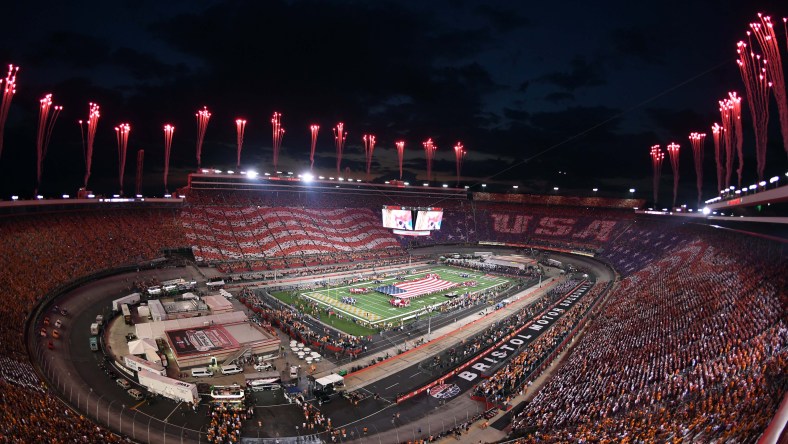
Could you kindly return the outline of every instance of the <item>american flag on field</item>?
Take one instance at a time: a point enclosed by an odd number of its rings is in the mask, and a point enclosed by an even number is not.
[[[395,287],[406,291],[403,293],[398,293],[393,296],[404,299],[411,298],[448,289],[458,285],[457,283],[452,282],[433,277],[428,277],[424,278],[395,284]]]

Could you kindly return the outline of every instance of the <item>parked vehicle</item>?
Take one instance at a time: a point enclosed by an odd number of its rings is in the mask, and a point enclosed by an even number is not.
[[[242,368],[236,365],[232,364],[228,365],[223,365],[220,367],[221,371],[222,374],[227,375],[237,374],[243,372]]]
[[[136,400],[140,401],[140,400],[144,399],[144,395],[140,390],[136,389],[130,389],[126,391],[130,396]]]
[[[195,368],[191,369],[191,375],[194,377],[212,377],[215,373],[208,368],[206,367],[198,367],[200,368]]]
[[[254,369],[259,372],[268,371],[272,370],[273,369],[273,365],[269,362],[263,362],[255,365],[254,364]]]

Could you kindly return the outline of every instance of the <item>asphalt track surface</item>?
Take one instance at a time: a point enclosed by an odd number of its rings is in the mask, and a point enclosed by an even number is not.
[[[179,267],[117,275],[87,284],[60,297],[56,302],[70,312],[64,320],[63,337],[54,341],[55,350],[47,350],[45,338],[35,337],[32,352],[39,361],[41,369],[61,398],[75,407],[81,413],[137,441],[155,443],[204,442],[207,407],[203,405],[194,413],[171,400],[160,400],[153,405],[141,404],[130,397],[100,366],[104,361],[102,352],[91,352],[88,346],[89,326],[100,312],[107,317],[111,300],[128,294],[129,281],[155,276],[159,281],[183,277],[204,281],[201,271],[191,267]],[[397,442],[445,430],[472,417],[483,409],[482,404],[458,393],[449,399],[439,399],[423,394],[399,404],[392,402],[395,396],[434,380],[439,375],[424,370],[417,363],[391,375],[379,364],[383,376],[358,389],[380,397],[370,397],[355,406],[337,396],[319,408],[339,427],[346,427],[358,437],[363,427],[368,427],[369,436],[361,441]],[[402,331],[386,332],[381,338],[375,337],[365,356],[387,351],[392,354],[408,345],[412,346],[416,338],[427,334],[427,321],[423,320]],[[277,434],[280,443],[288,442],[289,418],[300,415],[287,407],[281,410],[263,409],[260,416],[283,426]],[[429,320],[430,329],[434,332],[453,323],[455,318],[477,315],[481,308],[476,306]],[[613,278],[608,269],[597,262],[584,258],[573,257],[568,261],[590,270],[603,281]],[[340,362],[342,368],[365,362],[363,357],[354,363]],[[245,442],[275,442],[255,439],[252,433]],[[463,393],[475,384],[459,383]],[[33,324],[31,334],[37,331],[41,324]]]

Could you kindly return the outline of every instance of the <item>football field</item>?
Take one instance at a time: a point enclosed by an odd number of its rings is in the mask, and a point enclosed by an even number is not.
[[[328,307],[348,318],[373,325],[404,321],[424,312],[426,307],[430,306],[434,309],[451,300],[444,295],[451,293],[463,294],[467,292],[472,294],[508,284],[512,280],[503,277],[487,275],[478,271],[440,265],[420,270],[416,273],[405,275],[404,279],[397,279],[393,274],[376,282],[371,280],[359,281],[352,284],[302,293],[303,297],[324,307]],[[393,307],[389,302],[392,296],[377,292],[373,288],[424,278],[428,274],[436,274],[443,280],[460,284],[465,282],[474,281],[478,284],[474,287],[458,286],[433,294],[412,298],[409,307]],[[371,292],[364,294],[351,294],[350,289],[368,288]],[[351,297],[357,300],[353,305],[342,302],[342,297]],[[460,276],[467,273],[467,277]]]

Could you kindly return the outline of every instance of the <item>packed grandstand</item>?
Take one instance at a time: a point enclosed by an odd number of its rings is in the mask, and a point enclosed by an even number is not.
[[[6,301],[0,307],[0,335],[2,403],[0,442],[118,442],[124,439],[65,406],[37,374],[29,358],[23,329],[28,315],[41,300],[55,293],[62,284],[105,270],[158,259],[167,251],[188,248],[195,264],[217,268],[239,282],[256,278],[312,275],[406,263],[424,246],[445,244],[547,249],[592,256],[612,266],[621,276],[561,366],[532,400],[516,410],[508,426],[511,439],[519,442],[755,442],[772,420],[788,388],[788,325],[786,321],[788,265],[785,240],[763,238],[695,223],[693,219],[655,218],[634,214],[638,201],[476,193],[443,199],[443,228],[428,238],[399,237],[379,225],[380,206],[391,203],[391,194],[376,194],[190,189],[182,201],[159,207],[141,205],[103,209],[59,204],[32,214],[7,213],[0,222],[0,288],[5,289]],[[537,351],[561,340],[591,303],[577,306],[527,353],[519,356],[476,387],[473,394],[496,406],[519,392]],[[394,197],[402,205],[432,205],[436,197],[413,194]],[[274,326],[295,325],[290,311],[269,311]],[[355,338],[345,338],[335,346],[360,348]],[[319,341],[322,335],[298,324],[304,335]]]

